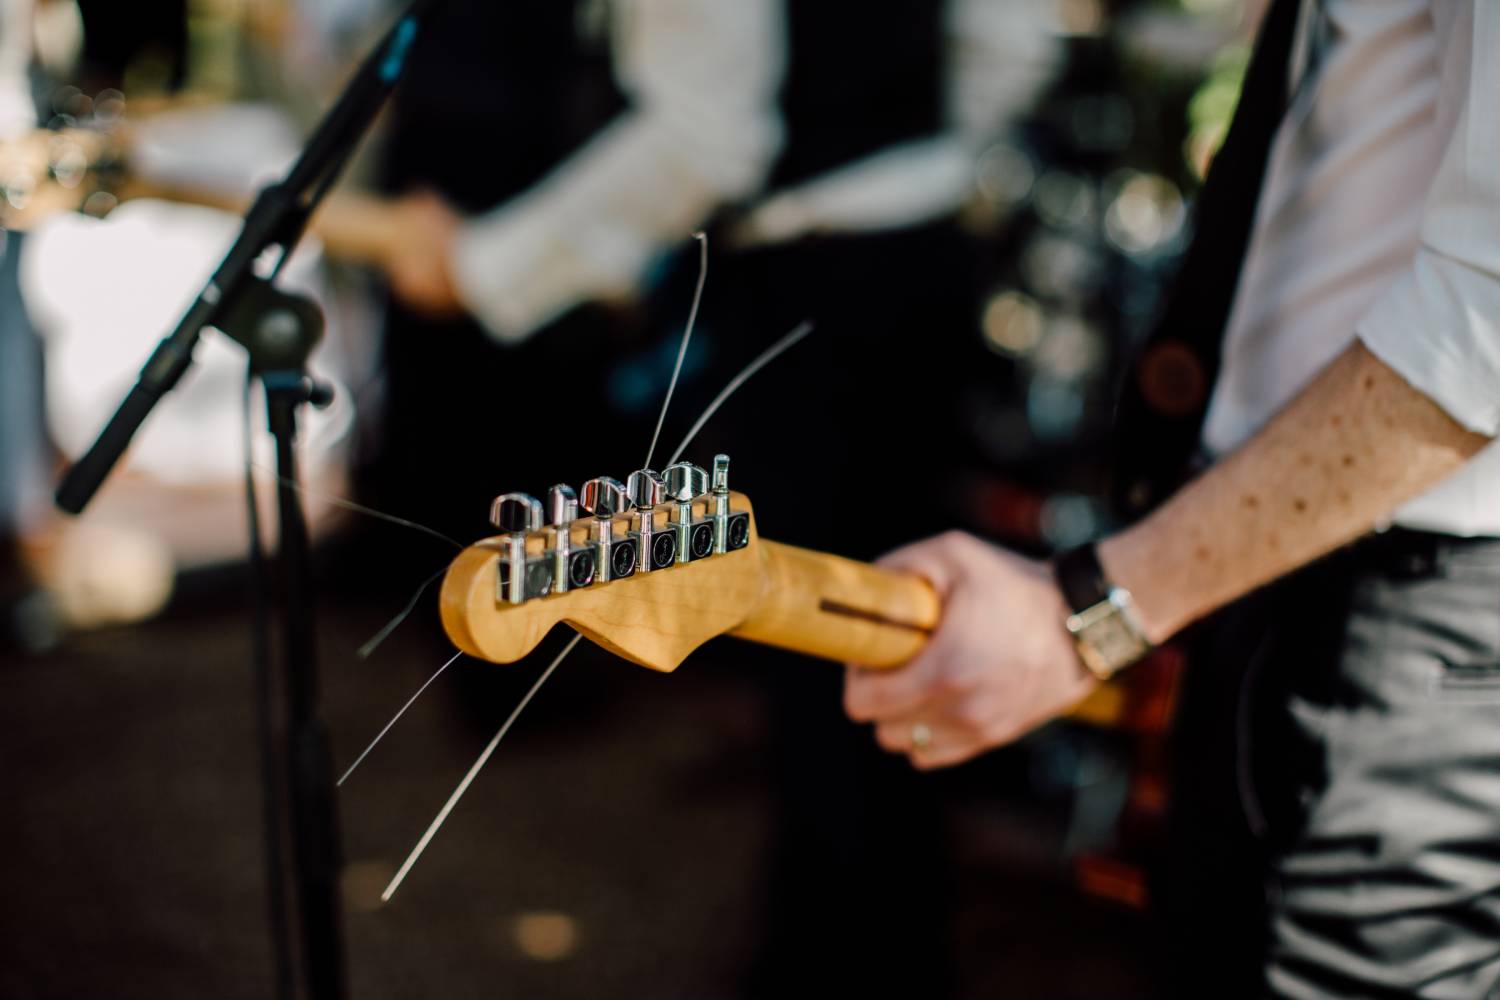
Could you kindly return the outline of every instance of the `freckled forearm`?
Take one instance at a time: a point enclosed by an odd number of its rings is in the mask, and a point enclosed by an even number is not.
[[[1438,483],[1490,441],[1465,429],[1356,342],[1249,442],[1187,486],[1143,522],[1103,542],[1099,554],[1110,580],[1132,592],[1148,633],[1159,642],[1201,616],[1365,533],[1404,502]]]

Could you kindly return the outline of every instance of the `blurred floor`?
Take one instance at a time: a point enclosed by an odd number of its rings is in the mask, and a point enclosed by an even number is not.
[[[622,664],[585,645],[537,698],[389,906],[378,907],[379,890],[544,661],[505,669],[461,661],[430,689],[342,791],[349,946],[353,998],[737,998],[754,956],[771,828],[762,689],[721,647],[711,646],[675,675],[661,676]],[[0,998],[269,997],[255,744],[242,610],[231,596],[182,604],[149,626],[86,636],[51,656],[8,662],[0,672],[0,784],[7,820],[0,828]],[[1153,993],[1144,958],[1148,931],[1140,917],[1080,898],[1055,863],[1060,823],[1044,809],[996,800],[958,807],[949,819],[959,857],[958,977],[964,997],[1135,998]],[[402,599],[324,600],[321,636],[327,709],[337,761],[347,762],[446,655],[431,623],[430,605],[365,663],[352,652]],[[922,914],[891,913],[891,920],[921,920]]]

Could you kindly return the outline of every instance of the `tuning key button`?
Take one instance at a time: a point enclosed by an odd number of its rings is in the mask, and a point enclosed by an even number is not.
[[[496,498],[492,503],[490,517],[493,525],[508,535],[519,533],[523,534],[538,530],[543,526],[543,506],[536,498],[524,493],[508,493]]]
[[[555,526],[561,526],[576,520],[578,516],[579,504],[576,492],[566,484],[557,484],[548,489],[548,524]]]
[[[709,477],[705,470],[689,462],[680,462],[668,467],[663,475],[666,486],[667,496],[678,503],[689,503],[704,495],[709,490]]]
[[[491,506],[491,522],[506,534],[506,546],[498,565],[497,595],[500,601],[512,604],[520,604],[531,598],[545,596],[551,591],[553,580],[552,562],[545,556],[532,557],[527,554],[527,535],[542,528],[543,510],[540,500],[523,493],[509,493],[496,498]]]
[[[638,551],[635,540],[629,533],[624,537],[617,537],[614,530],[614,516],[630,511],[631,501],[625,485],[610,477],[602,477],[587,481],[583,486],[582,507],[594,515],[592,528],[596,559],[597,582],[604,582],[632,575],[636,569],[638,561]]]

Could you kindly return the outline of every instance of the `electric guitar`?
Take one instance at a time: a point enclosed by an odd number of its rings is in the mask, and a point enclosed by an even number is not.
[[[689,463],[633,473],[625,483],[605,477],[584,484],[581,500],[569,486],[552,487],[546,504],[526,494],[507,494],[494,500],[490,518],[503,534],[470,545],[448,567],[441,593],[441,614],[448,636],[464,653],[489,662],[508,663],[522,659],[560,622],[622,658],[651,669],[670,673],[706,641],[724,634],[837,662],[851,662],[875,669],[901,667],[920,650],[939,620],[942,605],[934,589],[923,578],[759,538],[749,498],[728,488],[729,457],[720,454],[711,473]],[[1101,686],[1070,712],[1073,719],[1100,725],[1137,729],[1153,706],[1117,682]]]

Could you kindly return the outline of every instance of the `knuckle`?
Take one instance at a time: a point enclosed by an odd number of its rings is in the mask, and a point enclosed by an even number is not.
[[[954,720],[959,727],[972,733],[983,733],[992,723],[992,714],[987,705],[976,699],[966,699],[957,705],[952,714]]]
[[[846,687],[843,700],[845,713],[853,720],[861,722],[869,721],[871,717],[871,707],[869,694],[864,689],[852,686]]]

